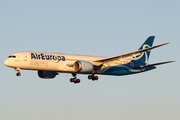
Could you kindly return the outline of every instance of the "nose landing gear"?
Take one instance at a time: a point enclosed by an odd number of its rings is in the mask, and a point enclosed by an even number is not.
[[[15,74],[18,76],[22,75],[21,74],[18,70],[18,73]]]
[[[14,68],[15,71],[17,71],[19,72],[15,74],[18,76],[20,76],[21,75],[20,70],[20,68]]]

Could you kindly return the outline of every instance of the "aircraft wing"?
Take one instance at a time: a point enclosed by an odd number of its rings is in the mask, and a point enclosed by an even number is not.
[[[158,45],[143,49],[128,53],[115,56],[111,57],[110,57],[103,59],[92,61],[94,64],[99,65],[97,64],[101,65],[106,63],[107,64],[117,63],[115,62],[120,61],[122,60],[122,61],[126,59],[135,57],[139,55],[143,52],[153,49],[159,47],[169,44],[169,43],[170,42]]]

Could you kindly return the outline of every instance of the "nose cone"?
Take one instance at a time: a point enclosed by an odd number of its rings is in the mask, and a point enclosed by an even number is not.
[[[7,58],[4,62],[4,65],[8,66],[9,64],[9,60]]]

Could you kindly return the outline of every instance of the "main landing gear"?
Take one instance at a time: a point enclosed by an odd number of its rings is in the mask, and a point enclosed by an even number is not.
[[[89,74],[88,79],[92,79],[93,81],[98,80],[98,76],[90,75]]]
[[[20,70],[20,68],[14,68],[15,71],[17,71],[19,72],[15,74],[18,76],[20,76],[21,75]]]
[[[71,77],[70,82],[74,82],[76,85],[76,83],[80,83],[80,79],[77,79],[76,76],[78,74],[72,74],[74,78],[72,78]]]
[[[74,82],[76,85],[76,83],[80,83],[80,79],[77,79],[76,76],[78,74],[72,74],[74,78],[72,78],[71,77],[70,82]],[[98,76],[94,76],[94,73],[93,75],[89,75],[88,78],[88,79],[92,79],[93,81],[98,80]]]

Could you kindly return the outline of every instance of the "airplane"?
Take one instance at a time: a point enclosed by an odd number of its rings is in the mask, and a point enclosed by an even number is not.
[[[90,56],[80,55],[64,54],[57,52],[59,53],[37,52],[30,51],[24,52],[18,52],[10,55],[4,62],[5,65],[9,67],[14,68],[15,71],[18,71],[16,75],[21,76],[20,69],[31,70],[37,70],[38,76],[41,78],[47,79],[54,78],[60,73],[71,73],[73,77],[73,78],[70,79],[70,82],[75,83],[80,83],[80,79],[76,78],[77,74],[88,74],[88,79],[93,80],[98,80],[98,76],[94,76],[97,75],[110,75],[117,76],[128,75],[132,74],[139,73],[155,69],[156,68],[155,66],[173,62],[175,61],[171,61],[163,62],[152,64],[148,64],[148,60],[152,49],[169,44],[169,42],[167,43],[162,44],[154,46],[153,45],[152,47],[155,36],[149,36],[147,39],[137,51],[135,51],[115,56],[109,57],[104,57]]]

